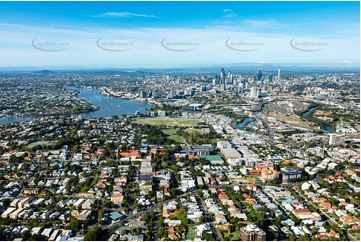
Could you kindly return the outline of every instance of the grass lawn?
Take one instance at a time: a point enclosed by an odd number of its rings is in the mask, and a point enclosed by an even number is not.
[[[168,138],[177,142],[180,142],[181,143],[185,141],[183,139],[182,136],[178,135],[177,134],[178,129],[172,128],[168,128],[170,129],[163,129],[162,131],[164,134],[169,135]]]
[[[269,112],[269,116],[274,118],[278,120],[279,121],[281,121],[291,125],[293,125],[305,128],[311,128],[308,121],[304,121],[299,117],[295,115],[290,116],[285,114],[277,113],[273,112]]]
[[[198,124],[203,122],[204,121],[197,120],[185,119],[167,118],[162,119],[156,118],[149,118],[145,119],[141,119],[136,121],[135,123],[143,125],[147,124],[152,125],[159,125],[174,126],[178,125],[179,126],[194,126]]]
[[[240,239],[240,231],[236,231],[232,233],[231,234],[230,240],[233,241],[239,241]]]
[[[188,229],[188,231],[186,237],[187,240],[194,240],[196,233],[195,229]]]
[[[192,133],[196,133],[201,134],[205,133],[201,130],[199,129],[190,128],[188,128],[184,130],[186,132],[191,134]]]
[[[168,138],[177,142],[181,142],[180,143],[184,142],[184,141],[182,137],[183,136],[177,135],[172,135],[168,137]]]
[[[217,139],[211,139],[211,144],[215,145],[215,143],[216,145],[219,140]]]
[[[178,130],[179,129],[171,128],[170,129],[166,129],[162,130],[163,133],[167,135],[176,135]]]
[[[220,229],[218,230],[222,236],[224,240],[235,241],[239,241],[240,239],[240,231],[236,231],[232,233],[229,234],[227,230]]]

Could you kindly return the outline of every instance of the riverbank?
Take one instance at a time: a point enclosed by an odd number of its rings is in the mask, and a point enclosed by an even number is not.
[[[101,93],[101,94],[106,96],[123,99],[124,100],[130,100],[146,104],[151,105],[158,105],[158,102],[156,101],[151,102],[150,100],[146,98],[130,97],[125,95],[117,94],[107,88],[101,88],[99,89]],[[98,90],[96,89],[91,89],[94,90]]]
[[[315,112],[321,105],[317,104],[310,106],[308,110],[298,114],[302,118],[306,119],[307,121],[315,123],[323,128],[324,131],[328,133],[333,132],[334,129],[335,131],[335,123],[331,123],[320,119],[313,116],[313,115]]]
[[[104,95],[98,90],[91,89],[85,88],[80,88],[73,86],[65,86],[64,88],[70,89],[75,91],[74,95],[85,108],[79,110],[73,109],[69,112],[52,115],[36,115],[21,117],[8,117],[0,118],[0,124],[9,124],[17,122],[26,121],[30,121],[38,119],[45,117],[53,117],[75,115],[79,115],[83,118],[90,118],[107,117],[118,116],[126,114],[133,114],[137,112],[141,112],[152,107],[151,105],[142,103],[136,101],[110,97]]]

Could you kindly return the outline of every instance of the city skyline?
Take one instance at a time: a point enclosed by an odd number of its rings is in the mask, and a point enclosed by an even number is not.
[[[56,67],[114,67],[131,68],[135,67],[156,68],[186,67],[214,65],[225,65],[235,63],[270,64],[276,63],[309,64],[336,64],[346,66],[359,66],[359,2],[202,2],[115,2],[36,2],[0,2],[0,21],[1,30],[0,49],[1,56],[0,67],[32,66],[41,67],[51,66]]]

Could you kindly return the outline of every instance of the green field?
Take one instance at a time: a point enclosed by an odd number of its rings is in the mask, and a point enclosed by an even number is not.
[[[168,138],[177,142],[181,142],[180,143],[184,142],[183,138],[181,138],[183,137],[177,134],[177,133],[179,129],[174,128],[170,128],[168,129],[163,129],[162,132],[167,135],[169,135]]]
[[[175,126],[194,126],[204,121],[186,119],[166,118],[162,119],[154,118],[149,118],[147,119],[141,119],[136,121],[135,123],[143,125],[147,124],[150,125],[156,125]]]
[[[162,130],[163,133],[169,135],[176,135],[178,131],[178,129],[172,128],[168,129],[166,129]]]
[[[194,133],[203,134],[204,132],[202,130],[193,128],[188,128],[184,130],[186,132],[190,134]]]
[[[172,135],[168,137],[170,139],[180,143],[184,142],[183,138],[179,135]]]

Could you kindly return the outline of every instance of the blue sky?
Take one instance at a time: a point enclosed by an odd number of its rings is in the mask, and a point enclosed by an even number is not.
[[[134,67],[173,67],[235,63],[336,63],[349,65],[359,63],[360,53],[359,13],[360,9],[359,2],[0,2],[0,56],[0,66],[111,66]]]

